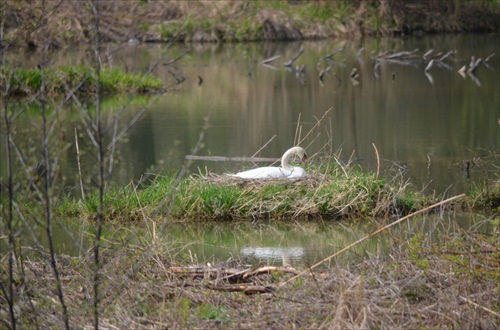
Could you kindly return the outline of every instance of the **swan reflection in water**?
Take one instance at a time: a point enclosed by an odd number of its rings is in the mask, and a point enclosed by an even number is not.
[[[252,258],[272,263],[277,260],[281,259],[283,266],[293,266],[293,264],[301,261],[305,255],[305,248],[298,246],[293,247],[243,247],[240,251],[240,256],[245,257]]]
[[[261,167],[253,169],[247,171],[239,172],[236,174],[231,174],[231,176],[237,177],[245,179],[259,179],[282,178],[287,178],[291,179],[296,178],[301,178],[306,176],[306,172],[303,168],[296,166],[291,166],[290,163],[292,156],[298,156],[304,165],[307,158],[306,153],[304,149],[300,147],[294,147],[287,150],[282,157],[281,162],[281,167],[270,166],[268,167]]]

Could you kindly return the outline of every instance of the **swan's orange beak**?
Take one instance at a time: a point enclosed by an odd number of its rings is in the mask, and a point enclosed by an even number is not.
[[[301,160],[304,165],[307,159],[307,155],[305,153],[304,155],[301,159]]]

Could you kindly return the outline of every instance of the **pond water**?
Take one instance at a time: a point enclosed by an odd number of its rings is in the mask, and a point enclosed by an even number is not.
[[[159,96],[130,98],[126,96],[106,98],[102,104],[108,140],[123,130],[126,134],[109,150],[113,160],[107,168],[112,182],[123,185],[149,174],[174,173],[180,169],[199,141],[198,156],[254,156],[277,158],[300,138],[307,138],[300,144],[306,148],[311,162],[319,162],[325,153],[336,153],[343,159],[357,159],[366,170],[400,171],[417,191],[456,194],[469,191],[475,185],[498,174],[500,142],[500,46],[498,33],[474,35],[449,35],[340,41],[334,40],[297,43],[259,43],[212,45],[175,45],[169,48],[159,44],[124,45],[115,50],[111,47],[102,53],[110,65],[123,67],[132,72],[142,72],[161,59],[153,72],[171,86],[171,92]],[[63,147],[55,153],[60,170],[58,177],[66,189],[79,193],[75,131],[78,135],[83,178],[89,185],[93,182],[95,159],[92,143],[88,137],[76,104],[70,101],[49,119],[56,123],[53,139]],[[285,255],[313,262],[331,251],[322,247],[312,247],[303,241],[310,235],[305,225],[295,232],[280,227],[267,231],[260,228],[250,234],[255,240],[231,242],[223,247],[228,253],[253,258]],[[31,104],[12,122],[17,133],[15,140],[29,166],[37,161],[41,120]],[[210,172],[221,174],[252,166],[248,163],[194,161],[189,172]],[[50,54],[51,65],[86,64],[85,52],[80,49]],[[383,59],[375,69],[375,56],[385,51],[400,52],[416,50],[419,60]],[[455,50],[454,54],[425,71],[426,63],[420,59],[431,48],[434,54]],[[472,56],[483,59],[494,53],[493,57],[473,74],[459,75],[458,70],[470,62]],[[27,54],[20,62],[27,66],[35,66],[40,57]],[[283,65],[299,51],[302,45],[305,50],[288,71]],[[332,235],[327,226],[324,230],[326,245],[337,246],[341,243],[332,243]],[[203,260],[216,253],[207,245],[202,244]],[[331,65],[330,70],[319,80],[319,72]],[[328,61],[322,57],[343,48]],[[264,66],[263,60],[280,55],[277,59]],[[6,171],[4,160],[0,159],[2,178]],[[163,65],[186,52],[183,57],[169,65]],[[354,68],[360,75],[355,79],[350,79]],[[20,101],[17,107],[22,108],[26,102]],[[219,239],[212,248],[220,248]],[[3,156],[5,146],[3,142],[0,147]],[[314,229],[314,244],[318,235]],[[202,227],[209,232],[216,229]],[[344,239],[349,241],[359,234]]]
[[[205,223],[201,222],[183,223],[169,223],[164,227],[158,224],[146,221],[138,227],[104,226],[103,240],[111,245],[111,250],[119,251],[123,245],[141,246],[145,242],[160,242],[171,257],[177,260],[188,260],[194,263],[209,263],[213,264],[233,259],[240,260],[253,265],[282,265],[298,267],[309,267],[326,258],[387,224],[387,220],[349,222],[296,222],[292,221],[240,222]],[[321,266],[326,267],[336,262],[344,263],[361,256],[385,257],[392,245],[407,241],[417,234],[430,237],[431,241],[438,242],[443,235],[449,236],[464,229],[480,233],[491,232],[492,228],[487,215],[474,213],[439,213],[416,216],[362,242]],[[53,234],[55,238],[54,247],[57,252],[76,256],[88,252],[92,244],[93,235],[88,235],[95,230],[87,223],[68,223],[64,220],[55,224]],[[26,253],[37,256],[34,252],[48,245],[46,234],[40,227],[30,230],[24,228],[25,233],[19,242],[27,248]],[[6,247],[0,244],[0,251]],[[156,241],[153,237],[161,238]]]

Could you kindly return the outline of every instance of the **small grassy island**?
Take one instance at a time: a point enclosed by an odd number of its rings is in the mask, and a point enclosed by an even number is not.
[[[80,65],[78,66],[71,66],[49,67],[44,71],[45,87],[45,92],[49,98],[56,98],[73,91],[77,94],[86,95],[95,93],[95,87],[96,73],[94,69],[87,66]],[[101,93],[105,95],[130,93],[139,94],[149,94],[162,92],[163,88],[163,82],[158,78],[151,74],[134,74],[128,73],[118,68],[111,69],[102,69],[100,72],[100,83]],[[42,84],[42,71],[38,68],[31,69],[21,68],[10,69],[4,66],[0,68],[0,75],[3,80],[10,82],[8,86],[7,93],[14,96],[29,96],[34,95],[39,92]]]
[[[351,168],[338,165],[316,168],[306,178],[290,180],[282,179],[245,180],[224,175],[193,175],[177,182],[174,176],[164,177],[159,176],[140,186],[132,184],[119,188],[108,187],[104,199],[106,220],[121,222],[138,221],[145,216],[167,216],[177,220],[200,221],[251,220],[314,220],[363,219],[395,217],[403,216],[431,205],[445,198],[441,196],[423,194],[413,191],[401,177],[383,178],[356,165]],[[490,186],[479,189],[467,197],[447,206],[459,210],[476,209],[498,211],[500,207],[500,185],[490,182]],[[83,201],[77,202],[72,198],[65,199],[56,210],[60,215],[92,218],[98,207],[98,197],[95,193],[90,195]]]

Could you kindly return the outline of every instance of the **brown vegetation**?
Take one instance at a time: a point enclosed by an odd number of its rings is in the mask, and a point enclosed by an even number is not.
[[[110,1],[101,3],[100,33],[102,42],[125,42],[132,40],[162,42],[173,37],[183,41],[212,42],[221,41],[276,40],[288,40],[311,39],[347,36],[406,34],[416,32],[449,32],[498,31],[500,26],[500,4],[494,0],[462,1],[455,0],[445,1],[440,0],[418,1],[397,0],[379,1],[362,0],[354,1],[261,1]],[[46,1],[48,15],[44,18],[41,2],[35,6],[29,1],[4,1],[0,9],[0,13],[4,18],[4,36],[3,47],[16,46],[40,47],[42,38],[39,26],[46,20],[48,24],[49,45],[53,47],[60,47],[89,41],[92,29],[92,14],[89,4],[84,1]]]
[[[164,250],[159,241],[149,246],[130,246],[117,253],[111,245],[103,250],[104,267],[101,271],[102,284],[100,326],[107,327],[143,329],[147,328],[248,329],[277,329],[302,328],[306,329],[435,328],[467,328],[496,329],[500,321],[499,280],[500,255],[498,231],[491,236],[478,234],[474,229],[467,231],[453,226],[439,229],[442,242],[436,245],[425,233],[417,233],[411,238],[395,238],[398,243],[385,254],[354,257],[347,263],[338,262],[319,271],[307,272],[290,283],[284,283],[298,272],[289,267],[253,267],[238,259],[215,265],[201,265],[194,263],[190,267],[180,260],[173,249]],[[53,284],[54,278],[47,262],[28,260],[23,262],[24,274],[16,273],[15,288],[16,292],[27,291],[21,297],[30,298],[15,301],[21,328],[37,326],[41,328],[61,327],[60,310]],[[61,282],[67,299],[71,327],[90,327],[92,323],[91,302],[91,271],[87,265],[91,255],[85,254],[77,258],[58,256]],[[1,317],[7,319],[6,309],[2,308]]]

